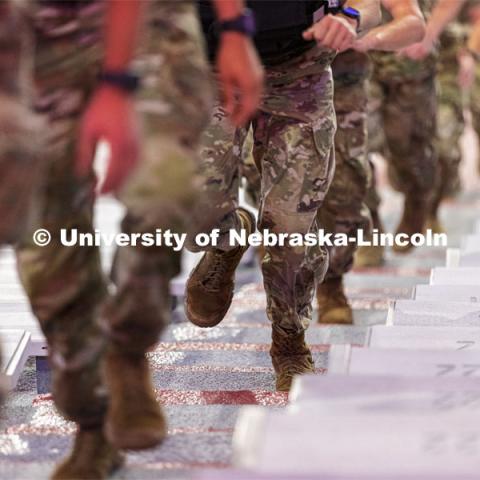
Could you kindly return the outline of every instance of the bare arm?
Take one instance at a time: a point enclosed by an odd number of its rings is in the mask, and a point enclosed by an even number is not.
[[[143,9],[143,1],[133,1],[109,0],[106,20],[105,41],[105,49],[104,68],[107,70],[122,70],[128,68],[129,64],[133,57],[136,46],[141,16]]]
[[[327,48],[341,52],[352,47],[357,37],[357,22],[353,19],[347,17],[341,14],[336,15],[328,14],[309,28],[303,34],[304,40],[315,40],[320,47]],[[378,0],[348,0],[345,5],[359,10],[361,16],[360,23],[360,29],[363,31],[379,23],[381,19]]]
[[[474,5],[468,12],[471,28],[470,34],[467,43],[467,48],[460,52],[458,57],[459,65],[459,70],[458,81],[461,88],[468,91],[473,86],[475,79],[476,64],[480,59],[480,5]]]
[[[235,18],[239,16],[244,10],[245,6],[243,0],[212,0],[216,13],[218,21],[222,21]]]
[[[480,56],[480,11],[479,16],[475,18],[475,22],[473,24],[472,29],[468,41],[468,49],[472,52],[478,56]]]
[[[223,96],[223,104],[234,125],[240,126],[246,123],[254,114],[259,104],[263,85],[263,69],[259,60],[252,40],[245,35],[237,32],[222,32],[217,59],[217,68]],[[219,22],[235,18],[244,12],[244,0],[212,0]]]
[[[138,161],[139,145],[140,141],[132,96],[126,91],[112,85],[101,83],[95,92],[82,118],[78,143],[77,170],[81,176],[88,175],[91,171],[97,144],[103,138],[109,143],[111,153],[104,183],[102,189],[104,193],[120,188]],[[103,68],[109,71],[122,72],[127,70],[136,49],[144,1],[135,1],[109,0],[104,34],[105,54]]]
[[[421,41],[425,33],[425,22],[421,11],[416,0],[381,0],[384,7],[392,15],[393,20],[370,31],[361,39],[356,42],[355,49],[362,51],[377,50],[394,51],[416,42]]]
[[[360,12],[361,16],[360,28],[361,32],[367,32],[381,23],[382,18],[380,6],[380,0],[347,0],[346,6],[354,8]]]
[[[425,37],[425,41],[435,44],[445,29],[449,22],[455,19],[458,15],[466,0],[437,0],[437,2],[428,21]]]
[[[417,61],[422,60],[432,53],[439,38],[449,23],[456,18],[466,0],[438,0],[427,23],[426,33],[423,40],[401,50],[400,54]]]

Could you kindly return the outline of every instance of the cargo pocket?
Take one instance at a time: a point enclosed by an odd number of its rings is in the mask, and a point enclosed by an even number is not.
[[[333,115],[327,115],[312,126],[313,147],[315,151],[311,152],[310,158],[306,163],[304,168],[305,176],[303,180],[303,186],[301,195],[297,210],[299,212],[307,212],[318,209],[324,200],[334,174],[335,163],[334,146],[334,138],[336,127],[335,116]]]
[[[335,114],[333,108],[332,108],[330,112],[320,119],[315,122],[312,126],[313,139],[316,150],[318,162],[319,165],[317,170],[319,178],[326,181],[333,173],[334,165],[334,156],[332,152],[334,148],[334,140],[337,127]]]

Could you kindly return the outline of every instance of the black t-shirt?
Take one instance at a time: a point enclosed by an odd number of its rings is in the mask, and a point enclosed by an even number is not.
[[[276,63],[300,54],[309,49],[315,43],[305,41],[302,37],[302,32],[312,24],[314,11],[324,2],[316,0],[249,0],[246,5],[254,12],[257,25],[257,33],[254,39],[258,51],[264,63],[269,64]],[[215,26],[215,16],[209,0],[198,0],[199,10],[203,28],[208,43],[210,60],[214,58],[218,41],[218,33]]]

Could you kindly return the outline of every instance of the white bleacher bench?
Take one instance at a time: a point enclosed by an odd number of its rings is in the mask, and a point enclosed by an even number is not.
[[[330,350],[328,368],[328,374],[369,375],[388,375],[412,377],[480,377],[480,350],[430,350],[363,348],[349,345],[333,345]]]
[[[430,285],[480,285],[480,267],[458,267],[454,268],[440,267],[432,268],[430,279]]]
[[[480,349],[480,327],[462,327],[440,326],[427,327],[411,325],[405,326],[394,326],[376,325],[369,328],[366,340],[366,346],[370,348],[396,349],[441,350],[476,350]]]
[[[2,367],[7,379],[7,384],[11,390],[15,387],[22,372],[29,354],[30,333],[23,330],[15,329],[1,329],[0,333],[2,345]]]
[[[439,326],[463,327],[470,326],[480,326],[480,304],[476,302],[460,302],[429,300],[397,300],[391,302],[388,311],[386,325],[400,326],[411,325],[430,327]]]
[[[414,300],[448,301],[457,302],[476,302],[480,303],[480,285],[424,285],[418,285],[414,288],[412,296]]]

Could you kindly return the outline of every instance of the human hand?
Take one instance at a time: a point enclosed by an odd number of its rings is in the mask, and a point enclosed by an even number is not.
[[[259,104],[263,88],[264,75],[262,66],[252,42],[249,38],[239,32],[224,32],[221,37],[221,41],[217,58],[217,70],[223,94],[224,107],[235,126],[243,126],[254,114]]]
[[[341,15],[329,15],[325,16],[313,25],[303,33],[303,38],[308,41],[315,40],[320,47],[328,48],[340,52],[352,48],[354,42],[357,38],[356,25],[356,21]]]
[[[106,193],[117,190],[123,185],[130,173],[137,164],[139,155],[139,128],[132,98],[128,93],[112,86],[103,85],[98,88],[86,110],[81,122],[78,143],[78,149],[76,161],[76,170],[78,175],[83,176],[87,175],[92,169],[96,147],[100,140],[106,140],[109,144],[111,153],[104,182],[101,189],[101,193]]]

